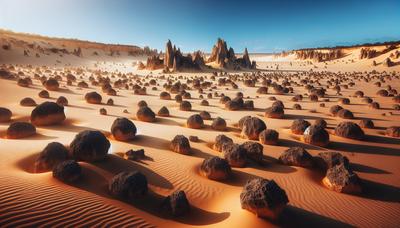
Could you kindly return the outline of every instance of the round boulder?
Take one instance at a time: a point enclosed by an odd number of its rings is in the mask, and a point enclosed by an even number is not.
[[[222,149],[225,144],[232,144],[233,142],[234,141],[230,138],[226,136],[221,134],[221,135],[216,136],[214,146],[213,144],[213,149],[218,151],[221,152],[222,152]]]
[[[214,119],[211,126],[212,128],[213,129],[219,131],[225,131],[227,126],[227,125],[226,121],[222,118],[220,117],[218,117]]]
[[[137,129],[133,122],[126,118],[122,117],[120,118],[115,119],[111,127],[111,132],[114,138],[119,141],[128,141],[132,140],[135,136],[137,131]]]
[[[136,114],[137,119],[141,121],[148,122],[154,122],[156,117],[155,113],[151,110],[152,109],[146,106],[144,106],[139,108]]]
[[[279,138],[279,134],[276,130],[270,129],[264,129],[259,135],[259,140],[262,144],[269,145],[277,145],[278,143]]]
[[[191,115],[187,120],[186,126],[189,128],[196,129],[200,129],[204,127],[204,122],[202,118],[199,114],[193,114],[195,115]]]
[[[144,195],[148,193],[148,184],[146,176],[141,173],[137,171],[131,172],[122,172],[116,175],[110,180],[108,188],[111,195],[122,199],[126,199],[133,200]]]
[[[251,180],[247,182],[242,191],[240,195],[240,200],[242,209],[245,209],[255,214],[259,217],[262,217],[273,220],[277,220],[279,216],[289,201],[285,191],[273,180],[264,179],[260,178],[256,178]]]
[[[37,106],[32,110],[30,119],[33,124],[39,126],[43,126],[54,125],[62,123],[66,118],[64,111],[64,107],[54,102],[45,102]]]
[[[243,123],[243,125],[241,133],[241,137],[246,138],[252,140],[258,140],[259,136],[260,133],[267,128],[264,122],[260,119],[256,117],[249,117],[251,118],[247,118]]]
[[[358,140],[362,140],[363,139],[365,135],[364,132],[356,123],[350,122],[345,121],[338,124],[335,129],[335,135],[346,138]]]
[[[246,158],[247,158],[246,154],[246,150],[238,144],[232,143],[230,144],[224,144],[222,148],[223,157],[227,160],[230,166],[235,167],[244,167],[246,163]]]
[[[398,126],[390,126],[392,127],[388,127],[386,130],[386,135],[392,137],[396,137],[396,138],[400,137],[400,127]]]
[[[231,168],[228,162],[224,159],[217,156],[213,156],[213,157],[206,158],[203,162],[200,168],[200,172],[201,174],[209,179],[220,181],[220,180],[224,180],[228,179],[232,172]]]
[[[104,135],[101,131],[88,130],[84,130],[76,135],[74,139],[70,145],[70,156],[78,160],[86,161],[91,162],[99,161],[105,159],[107,154],[110,147],[110,143],[108,139]]]
[[[297,119],[293,121],[291,127],[291,132],[298,135],[302,135],[304,132],[311,124],[307,121],[303,119]]]
[[[292,147],[283,152],[279,158],[280,163],[291,166],[297,166],[307,168],[309,168],[313,166],[313,158],[304,148],[300,147]]]
[[[3,107],[0,107],[0,123],[3,122],[9,122],[11,120],[12,114],[11,110],[8,109]]]
[[[179,190],[174,192],[170,195],[166,197],[162,203],[162,208],[168,213],[173,216],[182,216],[190,212],[190,205],[188,200],[187,199],[185,192],[181,190]]]
[[[63,182],[70,183],[72,183],[76,181],[80,178],[82,174],[81,167],[78,162],[77,162],[73,160],[67,160],[57,164],[52,171],[53,177]]]
[[[175,152],[182,154],[189,154],[191,149],[189,141],[185,136],[181,135],[176,135],[173,139],[170,144],[170,149]]]
[[[89,92],[85,94],[85,99],[87,103],[94,104],[101,104],[102,98],[102,96],[96,92]]]
[[[327,146],[329,143],[329,134],[325,129],[315,125],[311,125],[304,131],[303,138],[304,142],[306,142],[306,143],[318,146],[323,147]]]
[[[65,146],[60,143],[56,142],[51,142],[42,150],[35,162],[35,172],[45,172],[53,170],[54,167],[58,164],[68,159],[68,150]]]
[[[342,193],[354,194],[359,193],[362,191],[360,183],[360,180],[356,173],[355,173],[348,168],[348,167],[343,164],[339,164],[339,165],[334,166],[327,170],[326,177],[323,178],[323,184],[330,190]]]
[[[254,161],[258,163],[261,163],[263,160],[263,146],[259,143],[251,141],[247,141],[240,146],[246,151],[247,157]]]
[[[32,136],[36,134],[36,130],[35,126],[30,123],[26,122],[13,122],[15,123],[11,123],[8,128],[6,133],[6,137],[9,139],[17,139],[24,138]]]

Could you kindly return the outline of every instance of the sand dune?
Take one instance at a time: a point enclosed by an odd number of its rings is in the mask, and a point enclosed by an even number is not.
[[[10,70],[14,73],[23,72],[19,77],[31,77],[33,84],[26,87],[18,86],[16,80],[0,79],[1,107],[9,108],[13,114],[10,122],[0,123],[0,151],[2,158],[0,165],[0,227],[43,226],[76,227],[99,226],[178,227],[191,226],[249,227],[300,226],[328,226],[395,227],[399,225],[400,207],[400,188],[399,171],[400,138],[385,136],[386,127],[400,126],[399,111],[394,109],[392,97],[376,96],[377,91],[390,85],[392,89],[400,90],[399,65],[388,68],[377,66],[376,71],[396,72],[371,76],[371,82],[365,82],[353,74],[341,79],[341,94],[337,94],[332,85],[323,97],[330,100],[314,102],[307,97],[308,91],[299,81],[308,77],[318,78],[305,72],[309,70],[348,71],[371,71],[375,69],[369,66],[372,59],[358,61],[359,48],[348,50],[346,57],[328,63],[327,68],[323,68],[324,63],[312,63],[319,68],[314,68],[305,61],[295,60],[293,56],[279,57],[249,55],[263,71],[258,74],[269,74],[272,66],[279,64],[280,70],[296,70],[296,73],[285,73],[293,88],[293,93],[276,94],[270,85],[268,94],[257,94],[257,89],[263,85],[258,80],[255,87],[247,87],[241,79],[252,77],[244,72],[230,73],[239,75],[238,89],[233,89],[230,84],[204,89],[205,94],[216,92],[234,98],[237,92],[242,92],[245,100],[253,100],[254,110],[228,111],[220,101],[220,97],[208,98],[209,106],[201,106],[198,89],[188,89],[192,98],[186,100],[191,102],[192,111],[181,111],[175,100],[161,100],[159,96],[167,80],[161,77],[161,71],[138,71],[133,64],[136,60],[133,56],[113,57],[101,55],[74,65],[76,58],[85,58],[71,55],[60,57],[62,64],[53,65],[55,56],[51,55],[45,58],[23,57],[19,51],[0,51],[1,68],[7,68],[17,62],[21,64]],[[263,119],[268,128],[279,132],[279,145],[263,145],[263,163],[250,162],[243,168],[232,168],[232,177],[225,181],[213,181],[202,176],[199,172],[203,159],[222,154],[212,148],[216,135],[224,134],[237,143],[243,143],[250,140],[242,138],[237,123],[246,114]],[[44,147],[50,142],[57,141],[68,147],[77,133],[87,129],[101,131],[110,142],[111,146],[104,161],[90,163],[81,161],[82,179],[73,184],[66,184],[52,177],[52,172],[34,173],[34,162]],[[339,193],[325,188],[321,181],[325,175],[317,170],[285,165],[278,162],[279,156],[287,149],[296,146],[304,147],[312,156],[324,151],[337,151],[348,157],[352,169],[363,180],[364,193],[357,195]],[[284,189],[289,199],[289,205],[283,210],[281,220],[274,222],[260,218],[241,208],[239,195],[247,181],[258,177],[275,180],[280,187]],[[36,126],[37,135],[22,139],[6,139],[5,134],[10,123],[29,120],[33,107],[25,107],[18,104],[23,97],[32,97],[39,105],[45,101],[55,101],[60,96],[65,96],[69,103],[64,109],[67,118],[62,124],[51,126]],[[122,171],[140,171],[148,179],[149,193],[135,202],[116,199],[109,194],[108,184],[112,177]],[[350,104],[339,104],[354,113],[355,118],[350,120],[357,123],[364,119],[372,119],[375,127],[371,129],[363,129],[366,135],[363,141],[334,136],[334,129],[343,119],[329,115],[329,110],[342,97],[351,99]],[[322,117],[328,122],[327,130],[330,134],[330,143],[325,147],[307,144],[301,140],[301,136],[293,134],[290,129],[293,121],[300,118],[313,122]],[[192,208],[191,214],[176,218],[164,214],[160,209],[163,198],[176,190],[184,190]],[[111,126],[117,117],[125,117],[133,121],[138,132],[133,141],[123,142],[115,140],[110,131]],[[216,131],[211,128],[212,120],[204,120],[205,127],[201,129],[186,128],[186,118],[203,110],[208,111],[213,118],[220,117],[225,119],[228,127],[226,131]],[[99,80],[94,69],[103,70],[102,75],[111,79],[111,86],[117,80],[126,77],[131,84],[128,89],[115,87],[117,96],[107,95],[101,88],[90,83],[89,76]],[[34,78],[35,67],[28,67],[28,63],[38,66],[47,65],[39,74],[47,77],[61,75],[60,90],[50,92],[50,98],[39,98],[38,93],[44,88],[40,80]],[[137,103],[143,99],[155,113],[164,105],[169,109],[170,117],[157,117],[154,123],[139,121],[135,115],[138,109]],[[192,148],[190,156],[170,151],[170,142],[177,134],[198,136],[200,142],[189,142]],[[285,115],[282,119],[265,118],[264,111],[275,101],[268,99],[273,96],[283,102]],[[211,80],[211,73],[175,73],[169,79],[192,85],[188,80],[200,76],[216,85],[216,81]],[[146,160],[134,161],[124,159],[123,154],[130,149],[145,149]],[[380,109],[372,109],[359,98],[351,97],[356,90],[362,90],[364,94],[380,104]],[[86,92],[97,91],[102,97],[102,104],[88,104],[84,97]],[[157,84],[147,86],[147,95],[134,94],[133,84],[143,85],[151,79],[156,79]],[[72,86],[67,85],[66,70],[78,77]],[[281,72],[275,72],[269,78],[282,85]],[[304,100],[295,102],[291,99],[295,94],[303,94]],[[327,74],[326,79],[320,79],[321,86],[326,86],[326,81],[337,76]],[[89,88],[78,88],[77,83],[83,80],[89,84]],[[386,74],[381,87],[372,85]],[[375,58],[376,62],[383,61],[390,52]],[[107,109],[107,115],[99,115],[100,108]],[[297,111],[291,107],[296,103],[303,108]],[[113,99],[114,105],[105,104],[109,98]],[[344,87],[351,81],[355,82],[354,86]],[[354,63],[345,63],[354,59]]]

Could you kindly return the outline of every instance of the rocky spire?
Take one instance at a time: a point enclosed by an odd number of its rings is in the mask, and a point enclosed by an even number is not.
[[[171,68],[173,65],[174,57],[173,59],[174,54],[174,50],[173,50],[171,41],[169,39],[166,45],[165,55],[164,60],[164,65],[168,67],[169,68]],[[175,50],[175,47],[174,48]]]

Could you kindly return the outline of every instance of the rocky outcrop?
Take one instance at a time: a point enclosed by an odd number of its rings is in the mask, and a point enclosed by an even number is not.
[[[246,47],[242,58],[236,58],[233,48],[228,48],[226,43],[223,39],[218,39],[217,44],[213,47],[211,56],[205,62],[203,55],[200,51],[197,51],[192,54],[184,55],[179,48],[172,44],[170,40],[166,43],[164,58],[162,59],[157,55],[148,58],[146,65],[139,63],[138,68],[140,70],[144,69],[151,70],[163,69],[164,72],[199,71],[210,67],[205,64],[210,63],[217,66],[219,68],[239,70],[242,69],[255,69],[256,65],[255,61],[251,61]]]
[[[208,59],[208,63],[213,63],[219,67],[221,68],[225,68],[238,70],[243,68],[246,69],[254,69],[256,68],[256,64],[253,60],[251,63],[247,49],[246,47],[242,58],[236,58],[234,50],[230,46],[229,50],[225,41],[219,38],[213,48],[210,56]]]
[[[332,49],[327,52],[323,52],[318,50],[299,50],[295,52],[296,56],[297,59],[304,60],[310,59],[318,62],[328,61],[338,59],[344,56],[344,54],[341,49]]]
[[[175,45],[173,46],[170,40],[167,41],[165,52],[164,59],[161,59],[160,56],[153,56],[148,58],[147,61],[146,66],[140,65],[138,69],[145,69],[152,70],[163,69],[168,73],[171,69],[173,72],[186,71],[199,71],[205,67],[205,62],[200,52],[198,51],[193,54],[194,55],[189,54],[184,56],[178,47],[178,50]]]

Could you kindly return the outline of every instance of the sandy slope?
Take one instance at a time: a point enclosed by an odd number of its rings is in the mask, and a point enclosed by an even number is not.
[[[79,89],[75,86],[64,87],[66,82],[61,82],[65,90],[50,93],[52,101],[60,95],[67,97],[70,104],[65,110],[68,119],[62,126],[38,127],[38,136],[20,140],[0,139],[0,226],[72,226],[150,226],[173,227],[196,226],[243,227],[266,227],[279,225],[338,226],[352,225],[366,227],[399,227],[400,205],[400,140],[383,136],[384,128],[393,125],[400,125],[400,112],[392,109],[391,97],[376,97],[375,92],[379,89],[371,83],[357,82],[356,86],[342,91],[345,98],[358,90],[362,90],[381,104],[382,109],[372,111],[357,98],[351,98],[351,105],[344,105],[356,114],[356,122],[363,118],[372,118],[377,128],[365,131],[369,135],[366,141],[348,140],[331,135],[331,143],[327,149],[304,144],[288,129],[295,118],[304,118],[311,121],[321,116],[326,119],[331,129],[342,120],[328,116],[329,107],[338,103],[333,90],[327,91],[332,101],[326,102],[326,109],[308,101],[300,102],[304,110],[292,110],[291,96],[267,94],[256,97],[256,88],[245,87],[239,82],[239,90],[226,90],[220,86],[217,91],[232,97],[239,91],[255,100],[255,111],[226,111],[217,98],[209,99],[210,107],[200,106],[199,92],[191,90],[193,111],[189,112],[180,111],[175,101],[161,101],[158,96],[165,80],[158,80],[157,91],[148,90],[148,96],[134,95],[132,90],[119,90],[114,100],[115,106],[86,104],[84,94],[90,91],[97,91],[103,95],[103,102],[110,98],[97,87]],[[252,164],[245,168],[235,168],[232,180],[225,182],[211,181],[200,176],[197,170],[205,157],[220,154],[211,148],[215,136],[221,133],[210,129],[211,121],[205,121],[207,128],[199,130],[184,128],[187,117],[202,110],[208,110],[213,117],[220,116],[227,120],[232,131],[222,132],[231,137],[238,143],[244,142],[235,126],[238,120],[245,115],[260,116],[270,128],[280,132],[280,142],[279,146],[264,146],[264,154],[269,162],[264,166]],[[85,129],[98,129],[109,135],[111,124],[118,115],[132,119],[138,129],[138,135],[134,141],[127,143],[116,141],[109,137],[112,144],[107,161],[90,164],[82,162],[84,179],[74,185],[67,185],[52,178],[52,173],[32,174],[33,163],[37,155],[49,142],[56,141],[68,145],[77,133]],[[322,176],[314,171],[301,168],[280,165],[276,161],[280,154],[290,146],[303,146],[314,155],[322,151],[339,151],[348,156],[354,169],[361,178],[367,180],[367,193],[359,197],[328,191],[321,183]],[[284,213],[287,218],[283,224],[273,224],[240,208],[239,196],[243,186],[247,180],[255,177],[274,179],[288,194],[290,205]],[[129,203],[116,200],[107,194],[107,184],[114,174],[128,170],[140,170],[148,179],[152,193],[139,202]],[[39,103],[47,100],[36,96],[43,87],[39,81],[33,80],[34,86],[27,88],[18,87],[16,82],[0,79],[0,106],[9,108],[14,112],[13,121],[29,119],[32,108],[19,106],[19,101],[25,97],[32,97]],[[159,211],[159,205],[162,197],[178,189],[184,189],[193,207],[191,215],[184,218],[173,219],[162,216]],[[146,123],[135,120],[136,103],[144,99],[156,113],[161,106],[167,106],[171,114],[169,118],[158,118],[156,123]],[[169,142],[177,134],[196,135],[202,140],[198,143],[191,143],[193,154],[189,156],[174,153],[168,149]],[[136,60],[121,57],[112,59],[105,57],[98,66],[111,70],[130,71],[146,76],[146,71],[134,71],[131,63]],[[263,110],[271,105],[270,96],[274,96],[286,103],[285,120],[263,118]],[[146,154],[150,159],[139,162],[125,160],[120,155],[130,149],[144,148]],[[400,81],[387,81],[394,89],[400,90]],[[108,116],[98,115],[101,107],[107,108]],[[0,130],[2,135],[10,123],[1,123]],[[50,59],[41,59],[40,64],[54,65]],[[63,57],[62,62],[73,62],[77,57]],[[294,87],[295,93],[304,94],[305,90],[301,87]],[[21,63],[26,63],[34,57],[19,57]],[[94,68],[94,61],[85,62],[87,67]],[[203,75],[199,74],[181,74],[189,77]],[[311,113],[309,109],[316,109],[317,113]],[[263,62],[261,66],[274,63]],[[156,78],[160,72],[153,72]],[[380,115],[390,112],[394,115]],[[123,113],[124,108],[128,110],[127,114]]]

